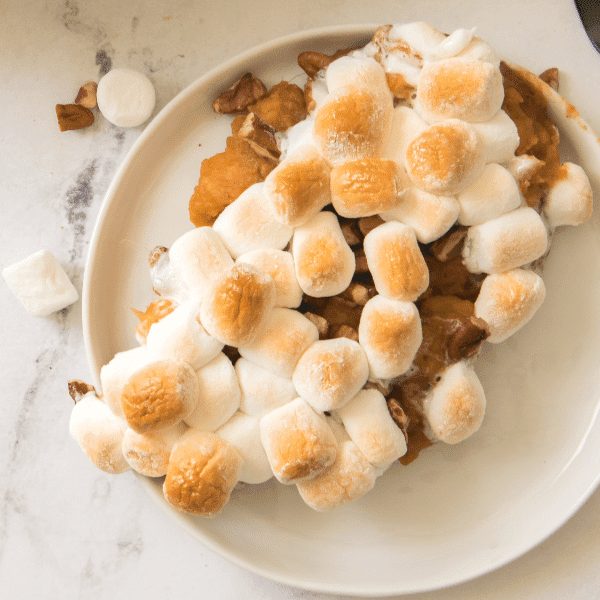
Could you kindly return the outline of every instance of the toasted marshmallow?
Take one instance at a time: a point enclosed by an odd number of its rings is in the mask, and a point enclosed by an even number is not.
[[[473,36],[469,44],[462,50],[455,55],[458,58],[470,61],[480,61],[490,63],[499,68],[500,61],[494,49],[486,42],[477,36]]]
[[[331,199],[336,212],[343,217],[356,218],[370,216],[384,211],[393,209],[399,202],[399,197],[408,183],[407,179],[400,168],[394,161],[377,158],[368,158],[348,162],[334,167],[331,173]]]
[[[310,346],[301,357],[294,370],[292,380],[296,390],[317,412],[321,412],[334,410],[344,405],[361,389],[368,379],[369,369],[366,354],[358,343],[346,338],[336,338],[334,339],[317,341]]]
[[[431,194],[412,185],[404,191],[397,206],[392,210],[383,212],[379,215],[386,221],[399,221],[411,227],[415,232],[418,241],[425,244],[432,242],[445,234],[456,221],[460,210],[456,197],[452,196],[442,196]]]
[[[208,332],[223,343],[236,347],[249,343],[260,331],[268,319],[275,303],[275,284],[271,276],[247,264],[241,263],[235,265],[224,274],[212,288],[200,311],[201,322]]]
[[[448,119],[459,119],[469,122],[484,122],[489,120],[500,110],[504,97],[503,81],[499,68],[490,63],[478,61],[468,61],[458,58],[448,58],[426,64],[423,68],[417,91],[417,110],[428,123],[436,123]]]
[[[244,461],[239,481],[250,484],[257,484],[265,482],[273,476],[273,472],[271,468],[261,441],[259,419],[237,411],[216,433],[220,437],[231,444],[238,452]]]
[[[149,357],[153,359],[172,359],[188,363],[195,371],[212,360],[220,353],[224,344],[207,333],[199,320],[199,306],[197,301],[189,301],[179,307],[158,322],[152,325],[148,334],[146,345]]]
[[[358,86],[348,86],[339,89],[328,96],[316,114],[313,134],[316,146],[327,161],[333,165],[340,164],[347,161],[379,156],[384,149],[393,113],[393,103],[391,94],[374,91]]]
[[[121,396],[121,404],[124,416],[131,428],[138,433],[149,433],[172,427],[189,416],[194,410],[198,402],[199,392],[196,374],[188,364],[171,360],[159,360],[150,363],[138,370],[128,379]]]
[[[474,370],[463,361],[449,367],[442,372],[441,379],[424,400],[423,410],[435,437],[441,441],[450,444],[455,444],[463,441],[478,430],[484,417],[486,402],[483,388]]]
[[[166,500],[177,509],[193,514],[210,518],[219,514],[229,499],[232,491],[239,479],[243,465],[243,459],[232,445],[213,433],[198,431],[191,428],[174,446],[169,463],[167,474],[163,486],[163,493]]]
[[[521,205],[521,197],[517,183],[508,170],[496,163],[486,165],[480,177],[456,196],[460,207],[458,222],[463,225],[475,225],[490,220],[515,209]]]
[[[77,402],[71,413],[69,425],[69,432],[95,466],[105,472],[112,474],[123,473],[131,468],[124,458],[121,446],[125,432],[127,428],[127,423],[113,414],[106,404],[92,392],[87,394]]]
[[[276,219],[263,191],[264,182],[253,185],[246,190],[232,203],[224,209],[213,225],[213,229],[220,235],[227,250],[235,258],[246,252],[256,249],[268,247],[282,249],[286,246],[292,235],[292,228],[283,224]]]
[[[241,392],[241,397],[239,409],[244,413],[259,419],[269,412],[295,399],[298,395],[290,378],[282,377],[242,357],[235,362],[235,370]]]
[[[275,306],[290,308],[296,308],[300,306],[303,293],[296,277],[295,268],[293,258],[290,252],[274,249],[266,248],[251,251],[243,254],[235,261],[238,263],[244,263],[252,265],[272,277],[275,283],[276,295]]]
[[[199,400],[195,409],[185,420],[186,424],[198,430],[213,432],[226,422],[239,409],[241,398],[241,393],[234,368],[228,357],[220,352],[212,361],[196,371],[199,393]]]
[[[281,377],[290,378],[299,359],[308,347],[318,339],[318,328],[302,314],[294,310],[283,308],[275,308],[272,312],[263,329],[249,344],[239,347],[239,352],[243,357]]]
[[[148,355],[147,348],[144,346],[117,353],[110,362],[102,367],[100,373],[100,377],[103,399],[114,415],[125,418],[121,407],[121,396],[124,386],[131,375],[140,368],[152,360]]]
[[[588,220],[592,214],[593,204],[592,190],[588,177],[581,167],[572,163],[565,163],[560,167],[566,171],[566,177],[559,179],[550,189],[543,204],[543,211],[551,228],[563,225],[578,225]]]
[[[305,225],[296,229],[292,242],[292,253],[295,265],[297,279],[303,291],[313,297],[322,297],[333,296],[342,292],[350,284],[355,268],[355,256],[351,249],[346,242],[335,214],[325,211],[320,213]]]
[[[417,308],[412,302],[404,302],[388,299],[381,295],[377,295],[368,301],[361,314],[359,329],[359,342],[366,354],[370,371],[370,378],[376,380],[387,380],[398,376],[406,372],[410,367],[422,341],[422,333],[421,322]]]
[[[384,152],[384,157],[393,160],[404,168],[406,161],[406,154],[408,147],[412,141],[426,130],[429,125],[419,117],[419,115],[412,109],[406,106],[399,106],[394,108],[393,117],[388,143]]]
[[[392,221],[377,227],[367,234],[364,240],[364,248],[368,265],[378,292],[387,298],[395,300],[414,301],[427,289],[429,282],[429,271],[419,248],[415,234],[412,228],[397,221]]]
[[[413,22],[411,23],[394,25],[388,34],[391,41],[403,40],[417,53],[423,56],[430,52],[447,38],[445,35],[434,27],[427,23],[423,22]]]
[[[374,487],[376,477],[374,468],[366,459],[353,441],[344,441],[339,445],[336,459],[332,466],[326,472],[315,478],[307,481],[302,481],[297,484],[297,488],[303,500],[313,509],[319,511],[330,510],[364,495]]]
[[[344,56],[332,62],[327,68],[325,78],[328,90],[331,93],[348,86],[355,86],[368,88],[372,90],[375,89],[381,92],[388,92],[385,72],[382,66],[374,59],[370,57]]]
[[[360,391],[354,398],[343,407],[337,411],[351,439],[370,463],[375,465],[388,463],[397,459],[405,454],[407,449],[405,437],[390,415],[385,398],[377,389],[366,389]]]
[[[122,443],[123,454],[129,466],[137,472],[149,477],[161,477],[167,473],[169,460],[173,446],[188,429],[182,422],[175,427],[150,434],[139,434],[129,427],[125,432]]]
[[[464,51],[472,41],[475,28],[470,30],[466,29],[457,29],[441,41],[433,48],[425,53],[426,62],[439,61],[451,58]]]
[[[445,195],[453,195],[465,188],[478,178],[483,170],[485,163],[483,145],[474,129],[466,122],[455,119],[450,119],[429,127],[409,144],[406,155],[406,167],[409,177],[417,187],[434,194]]]
[[[483,282],[481,289],[475,304],[475,316],[484,319],[488,325],[490,334],[486,341],[494,343],[502,342],[526,324],[533,316],[542,304],[545,298],[545,286],[540,276],[529,270],[515,269],[499,274],[488,275]]]
[[[501,273],[524,265],[542,256],[547,249],[548,241],[546,228],[538,213],[534,209],[527,207],[522,207],[486,222],[469,228],[463,250],[464,264],[471,273]]]
[[[274,410],[260,419],[261,440],[274,475],[281,483],[290,484],[316,477],[327,470],[333,463],[337,455],[337,443],[333,434],[324,417],[320,416],[301,397]]]
[[[519,145],[520,141],[516,124],[513,121],[504,110],[499,110],[496,115],[486,122],[474,123],[472,125],[483,144],[483,152],[486,163],[507,163],[514,158],[515,152]]]
[[[171,246],[168,255],[172,278],[184,288],[187,297],[204,298],[208,289],[215,283],[225,270],[232,266],[233,260],[230,255],[217,232],[211,227],[199,227],[179,237]]]

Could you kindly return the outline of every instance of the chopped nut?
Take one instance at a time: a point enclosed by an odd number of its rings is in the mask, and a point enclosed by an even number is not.
[[[264,97],[249,106],[249,110],[255,113],[269,125],[277,131],[283,131],[303,120],[307,117],[307,112],[305,99],[303,89],[295,84],[284,81],[273,86]]]
[[[470,316],[450,338],[448,344],[448,357],[452,360],[456,361],[475,357],[479,351],[481,344],[490,334],[487,323],[483,319],[472,316]]]
[[[331,337],[336,338],[347,338],[354,341],[358,342],[359,337],[358,336],[358,331],[355,329],[347,325],[341,325],[335,330],[335,334]]]
[[[314,308],[323,308],[327,304],[329,299],[325,297],[319,297],[321,298],[314,297],[304,294],[303,297],[303,302]]]
[[[379,382],[370,381],[365,384],[365,389],[375,389],[379,391],[383,395],[386,397],[392,392],[392,386],[389,384],[384,385],[383,383]]]
[[[467,227],[457,227],[452,229],[447,233],[436,241],[430,248],[430,252],[435,258],[441,262],[446,262],[457,257],[461,254],[467,233]]]
[[[77,130],[91,126],[94,122],[94,114],[87,108],[77,104],[69,104],[65,105],[57,104],[55,108],[59,127],[61,132],[72,130]]]
[[[93,108],[97,106],[97,90],[98,84],[93,81],[89,81],[80,88],[74,103],[83,106],[89,109]]]
[[[377,215],[372,216],[359,218],[358,221],[358,227],[363,236],[365,236],[371,231],[380,225],[386,223],[383,219]]]
[[[366,287],[361,284],[356,282],[353,282],[340,294],[345,298],[349,299],[358,305],[363,306],[368,302],[369,298],[369,291]]]
[[[355,251],[355,257],[356,261],[355,272],[357,274],[361,274],[370,273],[365,253],[363,249],[358,249],[360,250]]]
[[[250,73],[247,73],[230,88],[221,94],[213,103],[213,109],[219,114],[230,114],[246,110],[249,105],[262,98],[267,94],[267,88],[262,82]]]
[[[559,85],[559,68],[549,68],[539,75],[539,79],[540,79],[550,86],[553,90],[558,91]]]
[[[393,397],[387,399],[388,408],[393,419],[398,426],[402,431],[406,439],[408,439],[408,427],[409,423],[408,418],[402,407],[397,399]]]
[[[68,388],[69,394],[76,404],[80,400],[86,395],[91,392],[95,393],[95,387],[80,380],[72,380],[68,382]]]
[[[297,60],[299,65],[310,78],[314,78],[319,71],[325,68],[335,60],[350,53],[350,52],[358,48],[352,47],[350,48],[337,50],[333,55],[328,55],[321,53],[308,51],[300,54]]]
[[[319,334],[319,339],[326,339],[329,329],[329,324],[327,320],[323,317],[319,315],[309,312],[303,314],[304,316],[316,326]]]
[[[355,221],[348,221],[341,223],[340,228],[341,226],[342,233],[346,242],[349,246],[356,246],[362,244],[362,238],[360,235]]]
[[[246,140],[257,154],[278,162],[281,154],[275,134],[277,130],[270,126],[257,115],[251,111],[245,118],[237,132],[238,136]]]

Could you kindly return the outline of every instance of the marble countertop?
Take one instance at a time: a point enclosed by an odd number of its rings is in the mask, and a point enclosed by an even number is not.
[[[93,127],[77,132],[59,133],[53,105],[72,102],[80,84],[98,78],[113,66],[127,66],[147,73],[157,89],[157,111],[196,78],[223,61],[256,44],[303,29],[349,23],[381,23],[426,19],[443,29],[476,25],[483,11],[497,11],[499,19],[509,13],[513,19],[512,35],[532,35],[532,54],[526,61],[548,67],[550,56],[565,74],[565,93],[578,97],[578,83],[569,77],[570,63],[557,54],[563,23],[574,23],[572,7],[568,0],[494,2],[457,0],[451,13],[441,0],[416,2],[383,0],[375,3],[353,0],[288,4],[279,0],[202,2],[198,0],[155,0],[126,3],[110,0],[8,0],[0,6],[0,82],[0,269],[44,248],[53,251],[80,293],[85,263],[94,224],[111,178],[144,127],[120,130],[99,117]],[[80,302],[44,319],[30,317],[0,279],[1,324],[0,353],[0,384],[2,409],[0,439],[0,589],[5,598],[246,598],[300,598],[323,600],[329,596],[285,587],[234,566],[187,535],[146,493],[131,473],[116,478],[94,469],[67,433],[72,402],[67,393],[68,379],[91,380],[84,349]],[[536,548],[501,569],[456,587],[406,597],[416,600],[555,600],[600,598],[600,492],[596,491],[567,524]],[[577,106],[598,131],[600,113],[595,113],[597,93]],[[548,15],[534,29],[524,30],[525,14]],[[600,60],[585,83],[600,92]],[[498,28],[481,32],[492,43],[509,35]],[[579,51],[590,57],[592,51],[583,33],[578,33]],[[470,23],[456,22],[456,14],[471,14]]]

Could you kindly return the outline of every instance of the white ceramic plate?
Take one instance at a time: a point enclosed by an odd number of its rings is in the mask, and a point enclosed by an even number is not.
[[[598,483],[600,471],[600,424],[597,418],[599,407],[600,320],[597,300],[600,296],[599,223],[595,220],[582,227],[558,232],[544,273],[549,297],[533,322],[513,338],[499,346],[487,345],[476,366],[488,395],[488,410],[482,430],[458,447],[437,445],[408,467],[394,465],[363,499],[325,514],[315,513],[300,500],[295,488],[269,483],[237,491],[219,518],[204,520],[176,513],[162,500],[161,482],[139,477],[149,491],[193,537],[234,563],[279,582],[306,589],[354,595],[389,595],[434,589],[458,583],[490,571],[526,552],[560,526],[586,499]],[[375,27],[345,27],[301,33],[257,48],[201,78],[172,101],[144,132],[120,169],[109,190],[97,224],[86,269],[83,298],[84,330],[90,367],[98,385],[100,367],[119,351],[135,346],[134,329],[136,319],[127,307],[143,308],[153,298],[146,260],[154,245],[168,245],[189,228],[187,203],[198,178],[201,159],[223,150],[229,120],[212,113],[211,100],[249,69],[269,85],[284,79],[303,82],[295,57],[305,49],[329,51],[367,40]],[[565,133],[566,148],[599,182],[596,139],[571,119]],[[556,102],[557,115],[565,108]]]

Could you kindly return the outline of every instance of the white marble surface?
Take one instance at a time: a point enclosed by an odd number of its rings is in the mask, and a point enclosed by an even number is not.
[[[114,66],[127,66],[146,72],[157,88],[157,111],[194,79],[226,59],[258,43],[302,29],[344,23],[381,23],[425,18],[443,29],[476,25],[482,12],[497,11],[499,26],[481,33],[494,44],[521,35],[531,35],[531,57],[510,57],[529,66],[559,66],[564,74],[562,90],[578,99],[578,108],[598,130],[600,114],[596,109],[600,82],[600,65],[582,32],[575,32],[576,45],[563,61],[560,46],[563,31],[577,27],[572,6],[567,0],[497,2],[456,0],[452,6],[472,10],[471,23],[456,22],[455,12],[441,1],[414,2],[335,0],[291,4],[281,0],[204,2],[191,0],[163,0],[123,2],[115,0],[3,0],[0,11],[0,269],[45,247],[55,254],[80,292],[93,225],[112,175],[144,127],[128,130],[116,128],[100,117],[90,129],[60,134],[56,124],[54,104],[72,102],[80,85]],[[325,599],[324,595],[288,588],[235,567],[188,536],[146,494],[131,473],[111,477],[93,468],[67,433],[71,405],[66,384],[72,378],[90,380],[82,339],[81,302],[45,319],[31,318],[0,280],[1,323],[0,352],[0,405],[0,589],[3,598],[246,598],[296,598]],[[587,599],[600,597],[600,492],[596,492],[565,526],[534,550],[501,569],[455,588],[409,596],[414,600]],[[588,71],[584,84],[573,77],[578,55],[585,55],[597,69]],[[539,26],[525,30],[523,14],[540,14]]]

